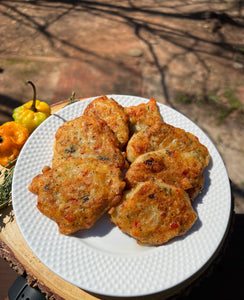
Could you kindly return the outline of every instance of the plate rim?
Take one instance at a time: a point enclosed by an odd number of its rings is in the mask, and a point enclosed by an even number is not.
[[[176,284],[163,290],[158,289],[147,293],[140,293],[133,294],[124,295],[126,294],[109,293],[105,293],[100,291],[96,289],[87,289],[86,287],[82,287],[73,282],[68,280],[67,277],[63,276],[56,272],[52,269],[45,263],[43,261],[36,253],[29,244],[28,240],[26,240],[25,233],[23,233],[21,223],[19,219],[18,212],[15,216],[17,223],[23,237],[27,244],[30,248],[34,255],[40,259],[43,264],[60,277],[69,282],[77,286],[90,292],[96,293],[102,295],[122,297],[133,297],[140,296],[149,295],[160,292],[166,292],[173,288],[177,288],[181,283]],[[157,102],[158,106],[166,107],[172,111],[177,113],[183,117],[189,122],[195,126],[196,126],[198,131],[200,130],[201,134],[207,138],[212,145],[211,145],[214,149],[218,156],[218,158],[223,166],[223,169],[227,178],[229,179],[228,174],[221,156],[218,151],[214,144],[204,131],[196,124],[182,113],[164,104]],[[138,104],[142,101],[147,102],[149,99],[142,97],[135,96],[131,95],[122,95],[112,94],[106,96],[115,98],[120,97],[127,97],[136,99],[136,101],[139,101]],[[14,171],[12,191],[13,189],[13,208],[15,214],[15,186],[14,186],[16,179],[16,175]],[[90,97],[83,100],[83,99],[77,103],[86,101],[88,105],[88,103],[99,96],[94,97]],[[227,222],[221,242],[218,245],[222,243],[228,228],[228,224]],[[20,154],[20,158],[21,158],[26,149],[29,143],[27,142]],[[231,199],[231,194],[230,183],[228,186],[229,194],[228,199],[232,200]],[[62,110],[68,110],[67,105],[57,112],[62,114]],[[230,220],[231,212],[231,200],[230,203],[230,207],[229,211],[228,220]],[[188,280],[190,280],[190,278],[194,277],[194,273],[190,276],[181,282]],[[198,269],[196,273],[200,271],[204,268],[205,264],[200,268]],[[215,255],[213,252],[212,255],[206,263],[212,259]],[[39,128],[33,133],[37,136]],[[18,159],[16,164],[17,170],[19,163]],[[40,126],[40,128],[45,125],[44,121]],[[215,250],[217,251],[218,246]]]

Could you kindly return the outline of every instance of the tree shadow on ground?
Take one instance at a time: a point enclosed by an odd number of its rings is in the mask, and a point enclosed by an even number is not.
[[[21,105],[22,105],[21,101],[12,98],[6,95],[0,94],[0,124],[1,124],[8,120],[11,121],[12,119],[12,115],[13,109]],[[4,121],[1,120],[3,117]]]
[[[230,61],[236,53],[243,55],[243,51],[238,43],[227,41],[224,34],[220,30],[222,26],[226,25],[241,29],[244,27],[244,22],[241,15],[241,9],[243,5],[243,1],[238,1],[231,6],[227,5],[223,6],[223,1],[219,1],[220,9],[213,9],[209,0],[200,2],[205,5],[206,9],[200,9],[189,1],[181,1],[181,3],[173,1],[151,1],[147,6],[143,2],[139,3],[129,0],[119,4],[115,1],[106,2],[102,1],[32,1],[2,1],[1,5],[5,8],[1,13],[11,19],[33,28],[47,39],[51,47],[53,48],[64,57],[70,57],[68,49],[72,49],[86,55],[87,60],[94,64],[94,58],[101,61],[100,68],[103,62],[108,60],[118,64],[117,59],[107,58],[89,50],[69,40],[54,33],[50,30],[50,26],[72,12],[83,12],[118,23],[125,24],[134,30],[135,38],[142,42],[150,54],[159,75],[164,96],[166,103],[174,106],[170,98],[167,84],[165,80],[167,65],[178,56],[173,54],[169,60],[163,63],[160,60],[154,45],[151,41],[151,37],[154,36],[161,40],[176,46],[183,51],[181,54],[192,53],[205,71],[205,90],[207,85],[210,71],[201,54],[220,57]],[[213,26],[212,30],[216,35],[214,39],[210,37],[203,37],[184,28],[177,28],[173,25],[175,20],[183,20],[201,22],[213,22]],[[24,9],[33,6],[37,9],[44,9],[56,10],[55,14],[44,22],[35,18]],[[165,23],[164,21],[172,18],[172,24]],[[56,48],[57,43],[61,44],[63,47]]]

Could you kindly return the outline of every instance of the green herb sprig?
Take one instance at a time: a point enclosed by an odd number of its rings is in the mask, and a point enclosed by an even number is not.
[[[75,93],[73,90],[71,97],[70,95],[69,102],[66,104],[69,105],[73,103],[78,101],[75,99]]]

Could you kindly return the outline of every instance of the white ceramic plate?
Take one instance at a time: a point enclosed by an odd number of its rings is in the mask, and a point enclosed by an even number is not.
[[[176,238],[164,245],[156,247],[141,246],[137,244],[135,240],[124,234],[110,222],[108,216],[102,217],[92,229],[80,231],[72,236],[59,235],[57,226],[55,222],[41,214],[36,207],[37,197],[28,191],[28,187],[33,177],[41,173],[42,169],[45,165],[51,165],[52,149],[56,131],[63,123],[62,119],[56,116],[52,116],[42,123],[30,137],[21,152],[15,168],[12,191],[13,205],[17,223],[25,240],[35,255],[52,271],[64,279],[81,288],[95,293],[114,296],[139,296],[168,290],[178,286],[185,281],[191,278],[211,260],[222,241],[226,232],[231,210],[231,197],[228,176],[220,155],[210,140],[197,125],[178,112],[162,104],[158,104],[162,115],[165,122],[184,129],[196,135],[202,143],[208,147],[211,157],[210,163],[205,172],[205,183],[204,192],[194,201],[194,208],[198,215],[198,220],[185,236]],[[81,115],[88,103],[95,98],[92,98],[66,106],[56,114],[69,121]],[[117,95],[109,95],[124,106],[137,105],[149,99],[131,96]]]

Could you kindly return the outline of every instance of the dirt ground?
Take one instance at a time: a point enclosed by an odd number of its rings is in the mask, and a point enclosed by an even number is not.
[[[160,102],[177,109],[195,122],[209,135],[221,154],[227,168],[235,198],[235,209],[237,213],[244,213],[244,70],[244,2],[240,0],[221,0],[211,1],[189,0],[171,1],[152,0],[118,1],[114,0],[80,1],[29,1],[25,0],[7,1],[2,0],[0,6],[0,124],[11,119],[12,109],[32,98],[32,90],[24,83],[30,79],[36,84],[39,98],[51,104],[68,98],[74,90],[77,97],[86,97],[112,93],[117,94],[128,94],[146,97],[154,97]]]

